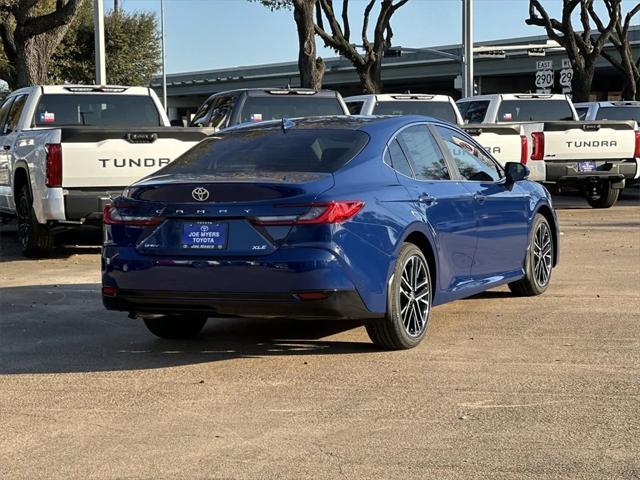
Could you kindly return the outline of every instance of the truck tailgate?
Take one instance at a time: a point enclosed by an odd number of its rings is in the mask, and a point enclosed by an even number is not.
[[[614,160],[632,159],[634,155],[636,122],[604,121],[597,122],[545,122],[543,127],[544,137],[544,161],[550,161]]]
[[[133,129],[98,129],[83,127],[85,128],[61,128],[62,159],[63,171],[62,186],[66,188],[89,187],[123,187],[132,183],[168,164],[207,135],[199,129],[192,129],[164,127]]]

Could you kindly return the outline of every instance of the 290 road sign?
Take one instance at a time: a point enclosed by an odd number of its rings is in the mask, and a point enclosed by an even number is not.
[[[552,87],[554,83],[554,74],[553,70],[542,70],[536,72],[535,85],[539,88],[543,88]]]

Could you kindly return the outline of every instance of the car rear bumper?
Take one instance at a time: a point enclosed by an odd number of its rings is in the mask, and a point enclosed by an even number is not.
[[[202,311],[214,316],[281,316],[301,318],[370,318],[380,316],[385,312],[373,312],[369,310],[351,279],[346,266],[333,252],[320,248],[282,248],[270,255],[240,258],[232,257],[178,257],[144,256],[132,248],[106,246],[103,250],[103,286],[112,289],[111,295],[103,295],[103,303],[107,309],[143,313],[167,313],[183,311]],[[319,298],[306,299],[304,294],[314,294]]]
[[[121,195],[123,189],[109,189],[111,190],[86,188],[87,189],[69,189],[65,190],[64,202],[65,216],[67,220],[76,221],[93,221],[97,222],[101,221],[103,209],[106,204],[110,203],[111,199]]]
[[[586,184],[590,184],[607,181],[611,183],[613,188],[624,188],[626,182],[633,182],[640,174],[640,168],[638,160],[628,160],[613,162],[595,161],[596,165],[596,170],[592,171],[580,171],[578,167],[579,162],[546,161],[546,182],[553,183],[564,186],[573,187],[581,187]]]

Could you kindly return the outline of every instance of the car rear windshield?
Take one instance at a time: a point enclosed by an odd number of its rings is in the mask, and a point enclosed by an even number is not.
[[[503,100],[500,105],[497,121],[502,122],[546,121],[574,120],[573,112],[569,104],[566,100]]]
[[[72,94],[46,94],[41,97],[34,116],[33,123],[37,126],[103,126],[107,127],[142,126],[162,126],[157,108],[151,97],[142,95],[110,94],[88,94],[74,93]]]
[[[640,106],[636,107],[617,107],[600,107],[597,112],[596,117],[597,120],[634,120],[640,123]]]
[[[340,103],[336,97],[322,97],[302,95],[273,95],[269,96],[248,96],[243,104],[241,115],[241,123],[250,122],[255,122],[288,118],[321,116],[336,115],[344,115],[345,113]]]
[[[469,124],[481,123],[484,121],[490,102],[486,99],[481,101],[476,101],[460,102],[457,104],[462,117],[465,124],[471,123]]]
[[[449,102],[435,101],[383,101],[377,103],[373,111],[374,115],[424,115],[452,123],[457,123],[456,115],[453,107]]]
[[[366,144],[369,138],[367,134],[358,130],[338,129],[291,129],[284,132],[280,129],[270,128],[233,131],[209,137],[188,151],[172,163],[160,170],[159,174],[184,174],[221,175],[239,177],[265,176],[271,172],[281,174],[293,172],[333,173],[354,157]]]

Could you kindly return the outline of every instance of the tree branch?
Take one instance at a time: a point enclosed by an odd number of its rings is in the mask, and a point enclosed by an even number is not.
[[[15,64],[17,57],[17,53],[14,36],[14,32],[11,30],[8,18],[4,18],[0,26],[0,39],[2,42],[4,52],[10,64]]]
[[[22,28],[22,35],[27,38],[40,35],[50,30],[66,25],[71,22],[82,0],[69,0],[62,6],[62,2],[58,1],[56,10],[48,14],[36,17],[27,17]],[[35,0],[26,0],[32,2]]]
[[[367,33],[369,20],[371,11],[375,3],[375,0],[370,0],[369,4],[366,7],[364,11],[364,17],[363,21],[362,34],[361,33],[363,45],[368,55],[371,50],[370,42],[369,42]]]
[[[347,41],[351,40],[350,39],[350,27],[348,13],[348,6],[349,0],[343,0],[342,11],[342,17],[344,29],[344,36]]]

